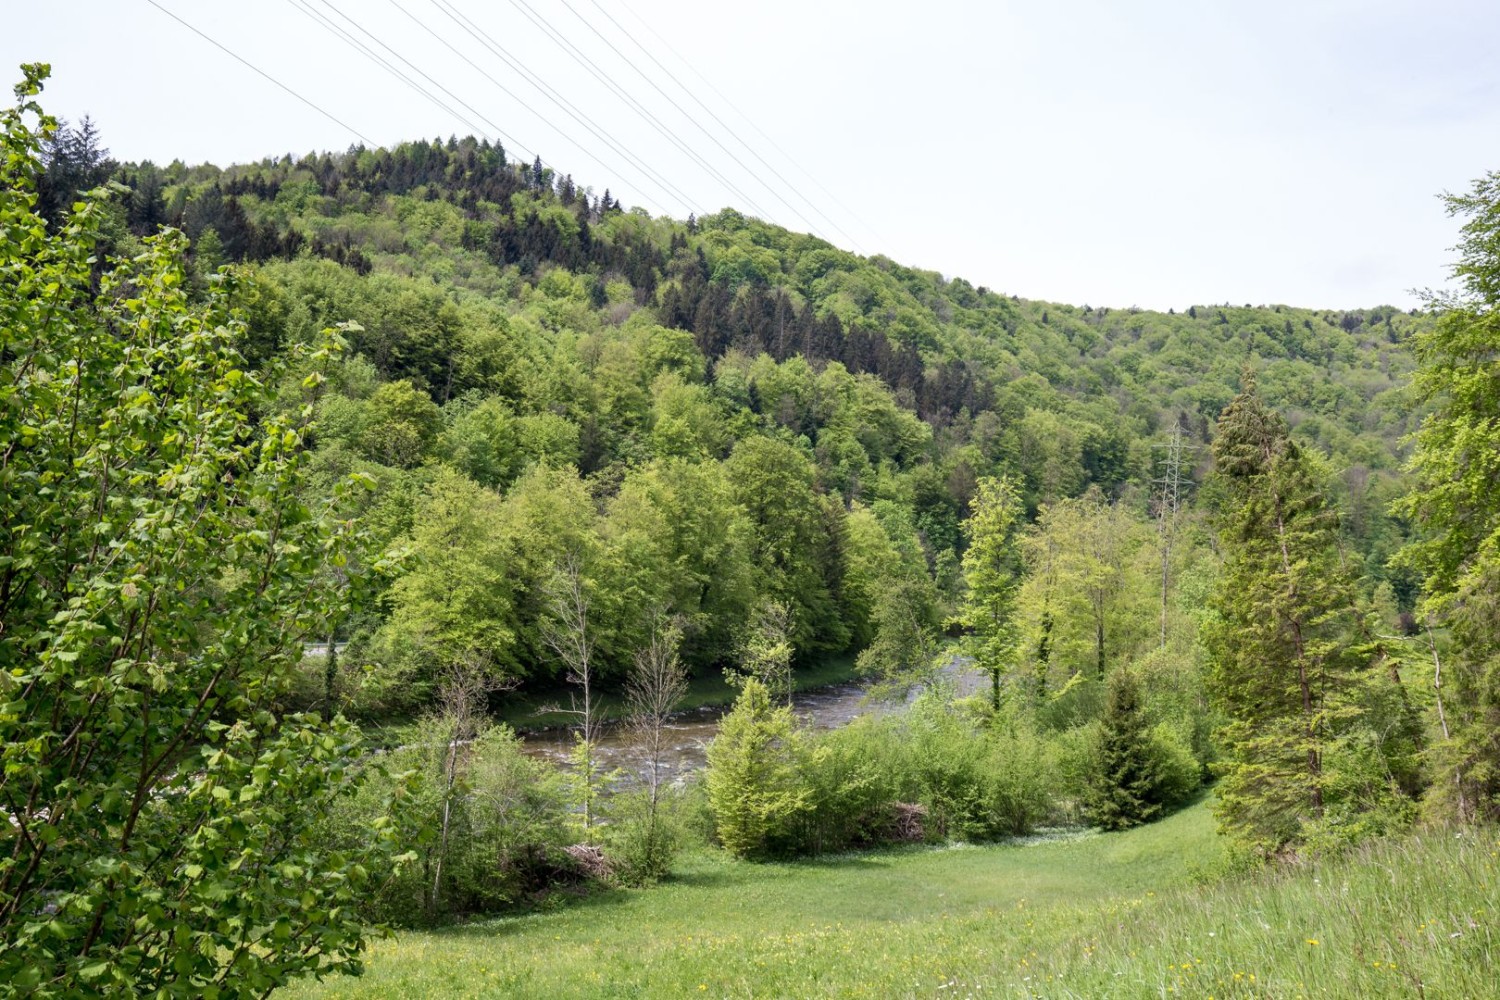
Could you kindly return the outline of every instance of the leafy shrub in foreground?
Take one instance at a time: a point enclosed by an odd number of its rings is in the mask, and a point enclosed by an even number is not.
[[[507,726],[488,728],[469,743],[454,747],[449,741],[450,728],[439,718],[428,718],[418,726],[407,745],[391,752],[383,770],[391,776],[374,780],[330,825],[329,838],[338,841],[358,829],[362,816],[378,807],[401,784],[392,812],[399,826],[398,840],[412,854],[412,863],[390,875],[366,900],[363,909],[368,919],[404,926],[432,924],[449,918],[497,912],[517,905],[551,887],[580,880],[563,849],[573,837],[563,780],[555,767],[525,755],[520,741]],[[449,752],[456,752],[455,782],[449,790],[444,774]],[[445,843],[440,829],[445,805],[448,812],[448,835]]]

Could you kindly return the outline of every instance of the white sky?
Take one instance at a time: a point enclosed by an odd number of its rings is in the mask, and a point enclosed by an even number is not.
[[[427,0],[161,0],[162,5],[377,143],[504,129],[508,151],[534,154],[600,192],[677,217],[730,205],[845,246],[1024,296],[1083,304],[1156,308],[1225,301],[1333,307],[1416,304],[1409,289],[1443,285],[1457,231],[1434,196],[1500,166],[1500,5],[1490,0],[1116,3],[1087,0],[1021,3],[764,0],[751,4],[674,0],[444,0],[581,111],[582,118],[681,190],[682,199],[652,183]],[[358,139],[205,42],[144,0],[0,0],[0,63],[52,62],[45,107],[71,120],[90,113],[116,158],[228,162],[347,146]],[[348,29],[339,10],[478,111],[472,128],[431,103],[314,21],[297,5],[305,3]],[[523,16],[528,5],[732,184],[726,184],[683,154]],[[784,184],[635,47],[636,38],[780,174]],[[740,159],[738,164],[605,43],[606,38]],[[513,93],[511,97],[417,24],[418,20]],[[363,40],[452,105],[452,101],[362,35]]]

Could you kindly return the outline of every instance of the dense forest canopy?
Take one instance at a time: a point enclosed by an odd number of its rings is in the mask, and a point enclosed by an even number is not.
[[[1028,301],[876,257],[864,258],[728,210],[686,222],[650,217],[486,141],[453,138],[225,167],[110,163],[88,121],[52,140],[42,203],[56,214],[83,182],[114,176],[129,189],[116,202],[121,244],[169,223],[188,233],[201,275],[226,262],[254,265],[242,299],[253,357],[266,358],[336,322],[354,321],[353,354],[322,407],[318,462],[331,474],[363,468],[383,483],[370,523],[391,539],[439,551],[468,518],[494,537],[469,546],[451,581],[496,578],[474,608],[449,599],[434,562],[394,587],[387,618],[443,647],[476,642],[517,675],[550,672],[535,626],[542,576],[558,551],[580,551],[609,599],[666,601],[690,615],[689,644],[699,667],[723,660],[758,593],[790,603],[800,656],[871,640],[869,583],[849,575],[862,559],[849,527],[873,515],[885,543],[920,554],[942,595],[957,594],[964,520],[981,477],[1009,472],[1031,520],[1046,506],[1095,490],[1146,515],[1164,441],[1180,427],[1196,479],[1207,467],[1212,425],[1249,368],[1268,404],[1285,414],[1294,438],[1328,457],[1351,548],[1363,557],[1369,587],[1388,579],[1403,609],[1416,598],[1413,578],[1386,565],[1407,531],[1386,513],[1415,410],[1400,389],[1412,367],[1408,341],[1431,320],[1388,307],[1348,311],[1203,303],[1169,314]],[[634,637],[627,622],[604,621],[606,660],[619,668]]]

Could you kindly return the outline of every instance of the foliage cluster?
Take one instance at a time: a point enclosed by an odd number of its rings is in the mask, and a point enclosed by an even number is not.
[[[773,706],[762,684],[750,680],[710,746],[705,780],[717,841],[737,857],[762,858],[826,853],[893,842],[982,841],[1030,833],[1044,822],[1068,820],[1078,813],[1110,829],[1148,821],[1188,800],[1199,787],[1202,765],[1166,730],[1105,738],[1097,749],[1091,736],[1080,743],[1076,731],[1040,733],[1023,713],[996,716],[981,703],[951,701],[938,692],[923,694],[905,709],[868,715],[830,732],[799,729],[790,708]],[[1103,792],[1106,785],[1123,784],[1116,758],[1133,737],[1130,749],[1149,777],[1128,787],[1150,809]],[[1105,720],[1106,730],[1123,713],[1113,712]]]
[[[34,102],[48,67],[25,66],[16,106],[0,113],[0,438],[0,913],[0,995],[258,996],[298,975],[359,971],[366,933],[355,910],[367,883],[395,853],[383,797],[373,801],[357,837],[338,845],[323,836],[321,817],[361,791],[376,766],[361,758],[357,733],[345,722],[282,712],[305,636],[346,605],[380,565],[364,553],[345,490],[307,495],[307,447],[324,375],[343,345],[336,333],[254,373],[239,352],[246,328],[234,307],[240,285],[226,277],[192,290],[180,233],[149,237],[132,260],[105,257],[108,192],[66,206],[55,230],[38,215],[42,141],[56,142],[55,125]],[[295,369],[293,390],[274,394],[275,380]]]

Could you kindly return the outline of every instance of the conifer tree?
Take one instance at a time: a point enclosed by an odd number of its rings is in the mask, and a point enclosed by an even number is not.
[[[794,721],[789,707],[772,708],[770,692],[757,678],[747,678],[732,711],[722,720],[717,736],[708,747],[705,783],[719,839],[725,849],[740,857],[763,856],[772,850],[778,826],[806,808],[805,793],[797,787],[792,752]]]
[[[1438,772],[1429,801],[1438,811],[1461,819],[1500,818],[1500,492],[1495,488],[1500,475],[1500,325],[1500,174],[1498,170],[1475,182],[1470,193],[1446,198],[1449,214],[1465,217],[1455,274],[1461,286],[1457,296],[1432,303],[1442,312],[1436,325],[1416,338],[1413,345],[1419,364],[1413,380],[1420,402],[1432,410],[1415,436],[1416,449],[1409,464],[1417,483],[1401,505],[1402,512],[1427,528],[1426,536],[1403,556],[1427,574],[1424,617],[1451,627],[1451,655],[1440,661],[1433,645],[1435,687],[1444,740],[1436,749]]]
[[[1244,389],[1222,413],[1212,451],[1224,499],[1217,518],[1225,564],[1213,604],[1218,616],[1205,635],[1213,658],[1209,685],[1227,722],[1219,735],[1225,751],[1217,808],[1222,829],[1264,849],[1274,850],[1302,838],[1307,824],[1321,818],[1324,810],[1324,750],[1336,728],[1350,721],[1352,668],[1341,633],[1353,603],[1352,587],[1337,553],[1337,518],[1316,485],[1310,461],[1290,438],[1284,420],[1261,401],[1253,376],[1247,373]]]
[[[1107,701],[1098,743],[1098,772],[1089,796],[1088,811],[1094,822],[1106,830],[1118,830],[1153,821],[1160,816],[1164,806],[1161,774],[1141,701],[1138,681],[1127,667],[1110,675]]]

